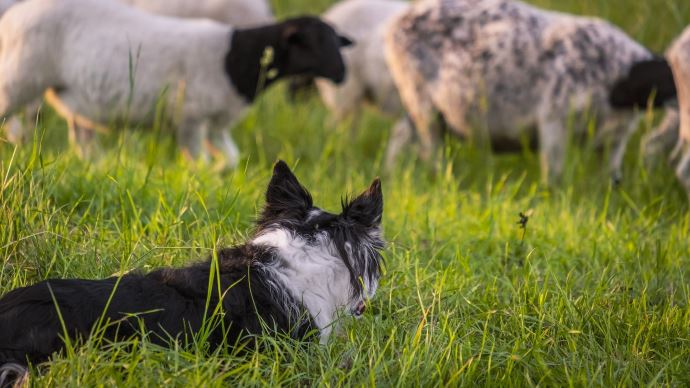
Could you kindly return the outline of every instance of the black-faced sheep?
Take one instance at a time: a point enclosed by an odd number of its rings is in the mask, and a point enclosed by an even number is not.
[[[544,179],[558,179],[562,172],[566,146],[568,117],[572,114],[597,118],[600,125],[598,137],[610,139],[613,151],[610,167],[612,175],[618,180],[626,144],[632,131],[636,128],[640,116],[626,108],[617,109],[612,91],[620,81],[627,77],[634,65],[642,66],[657,61],[651,53],[613,25],[595,18],[580,17],[542,10],[518,1],[508,0],[428,0],[417,3],[390,26],[387,37],[387,59],[405,107],[413,120],[421,142],[421,157],[428,160],[434,154],[440,134],[437,121],[443,120],[454,134],[465,137],[477,130],[493,142],[520,144],[521,138],[535,136],[539,141]],[[575,129],[583,133],[584,126],[577,125]]]
[[[316,18],[306,17],[291,19],[278,24],[249,29],[239,29],[207,20],[186,20],[150,14],[111,0],[28,0],[12,7],[0,20],[0,106],[0,118],[5,117],[49,90],[53,90],[59,112],[66,117],[78,135],[88,131],[78,130],[80,119],[96,123],[108,123],[118,120],[145,123],[153,120],[156,105],[162,96],[166,98],[168,110],[178,129],[178,142],[193,158],[202,155],[202,142],[208,138],[225,156],[230,167],[237,163],[238,151],[227,130],[239,118],[260,91],[281,78],[299,74],[309,74],[341,82],[345,76],[345,67],[339,49],[349,41],[338,36],[330,26]],[[268,48],[273,61],[262,71],[261,62]]]

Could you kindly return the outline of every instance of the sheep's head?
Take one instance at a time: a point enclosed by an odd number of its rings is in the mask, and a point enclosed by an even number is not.
[[[306,16],[287,20],[280,24],[281,40],[280,47],[283,55],[281,59],[284,63],[276,64],[282,68],[282,73],[286,75],[309,75],[326,78],[338,83],[342,82],[345,78],[346,68],[341,54],[340,49],[354,43],[349,39],[340,35],[329,25],[317,18]]]
[[[340,48],[353,44],[350,40],[337,34],[333,28],[316,17],[305,16],[287,20],[280,23],[255,28],[235,30],[232,35],[230,49],[225,58],[225,69],[235,89],[251,103],[257,94],[281,78],[293,76],[323,77],[338,83],[344,81],[346,70]]]

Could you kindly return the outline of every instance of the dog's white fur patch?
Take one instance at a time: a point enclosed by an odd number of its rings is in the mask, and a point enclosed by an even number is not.
[[[353,301],[351,295],[350,274],[342,259],[336,254],[335,250],[325,232],[317,236],[316,243],[309,244],[305,239],[285,229],[276,228],[267,230],[253,240],[252,244],[272,247],[277,250],[278,260],[272,265],[264,268],[272,278],[280,282],[279,287],[287,290],[294,300],[303,305],[309,312],[320,332],[321,343],[327,342],[339,309],[353,309],[359,301]],[[296,305],[288,310],[300,311]]]

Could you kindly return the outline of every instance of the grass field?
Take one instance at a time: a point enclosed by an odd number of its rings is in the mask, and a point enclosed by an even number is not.
[[[613,188],[602,165],[603,159],[589,144],[570,150],[563,184],[553,188],[540,187],[538,156],[529,152],[496,156],[453,140],[447,142],[448,165],[436,172],[416,162],[411,151],[404,155],[397,171],[385,175],[381,164],[391,121],[369,110],[354,131],[346,124],[334,126],[317,97],[295,106],[287,103],[282,85],[264,96],[234,133],[245,158],[241,167],[226,175],[184,163],[166,129],[122,131],[99,139],[105,152],[93,162],[82,161],[67,145],[66,124],[49,111],[38,125],[35,144],[17,148],[3,142],[0,146],[0,293],[50,277],[102,278],[125,270],[181,265],[207,256],[213,248],[243,241],[251,231],[252,221],[262,204],[271,165],[278,158],[286,159],[323,207],[337,211],[341,195],[361,190],[377,175],[382,175],[385,199],[386,270],[373,307],[360,321],[344,320],[344,331],[326,346],[265,338],[263,350],[242,355],[227,351],[210,354],[195,348],[168,350],[140,341],[99,349],[94,341],[55,359],[49,366],[32,369],[32,384],[77,386],[124,385],[138,386],[341,385],[639,386],[643,385],[690,385],[690,219],[686,197],[664,162],[646,168],[639,155],[639,136],[630,146],[622,186]],[[534,2],[552,8],[607,17],[659,52],[690,22],[690,3],[685,0],[542,0]],[[275,10],[281,15],[323,11],[329,0],[275,0]],[[659,117],[650,111],[639,133],[648,132]],[[518,227],[519,212],[532,212],[525,232]]]

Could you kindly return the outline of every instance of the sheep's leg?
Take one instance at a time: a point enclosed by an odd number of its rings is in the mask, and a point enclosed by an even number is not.
[[[664,120],[649,134],[644,137],[642,143],[643,154],[646,163],[651,164],[657,159],[659,155],[668,155],[678,142],[680,129],[680,122],[679,113],[677,108],[667,108],[665,114]]]
[[[95,155],[95,148],[94,139],[96,131],[108,131],[104,127],[78,114],[73,107],[77,105],[77,97],[69,92],[69,90],[59,93],[50,87],[44,94],[45,100],[61,117],[67,121],[68,127],[68,137],[70,145],[81,158],[90,158]]]
[[[637,113],[631,121],[627,125],[623,127],[623,130],[614,132],[613,135],[612,148],[613,152],[610,158],[609,165],[609,170],[612,181],[616,185],[620,183],[622,179],[622,167],[628,143],[632,135],[636,130],[638,128],[641,116]]]
[[[29,142],[31,139],[36,126],[42,103],[42,100],[36,100],[29,104],[23,109],[23,113],[11,115],[4,123],[4,127],[9,141],[14,144],[23,144]],[[0,126],[2,126],[1,121]]]
[[[13,144],[18,145],[22,144],[27,142],[29,137],[29,132],[27,126],[25,126],[21,118],[16,115],[12,115],[5,120],[0,126],[4,128],[8,141]]]
[[[80,158],[89,159],[93,157],[95,153],[94,138],[94,132],[92,129],[81,126],[76,117],[73,115],[66,118],[68,126],[68,137],[70,146],[72,147]]]
[[[560,180],[563,171],[565,156],[567,135],[563,120],[553,118],[542,120],[539,125],[539,136],[540,156],[542,180],[544,184],[551,184]]]
[[[690,200],[690,151],[687,146],[681,147],[684,148],[681,159],[676,168],[676,175],[679,180],[683,186]]]
[[[385,163],[385,168],[390,171],[394,167],[397,156],[402,149],[411,142],[414,134],[414,130],[412,122],[410,118],[407,116],[397,121],[393,128],[391,129],[391,133],[387,148]]]
[[[240,154],[239,149],[233,140],[228,130],[218,129],[212,129],[209,133],[209,144],[206,145],[211,149],[211,153],[216,155],[221,154],[227,167],[232,169],[236,167],[239,162]]]
[[[177,142],[184,156],[189,160],[195,161],[201,158],[206,161],[208,157],[207,153],[203,150],[204,141],[207,139],[208,127],[207,123],[200,123],[196,121],[186,121],[177,127]]]

